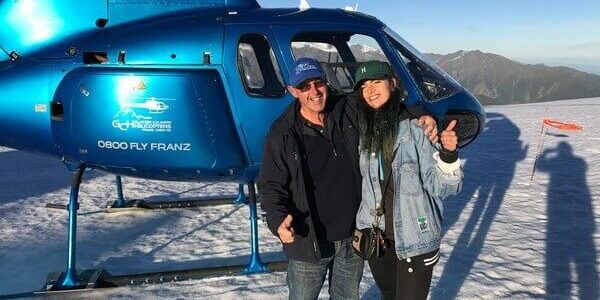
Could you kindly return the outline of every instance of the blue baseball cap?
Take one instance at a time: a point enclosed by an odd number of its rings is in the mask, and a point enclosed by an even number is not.
[[[326,80],[326,76],[320,64],[317,60],[310,58],[299,58],[294,64],[289,74],[290,80],[290,84],[295,87],[296,87],[308,79],[313,78],[318,78]]]

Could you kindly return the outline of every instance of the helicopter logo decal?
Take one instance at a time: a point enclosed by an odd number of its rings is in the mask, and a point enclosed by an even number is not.
[[[140,130],[144,132],[170,132],[172,129],[172,120],[155,120],[153,116],[162,114],[168,110],[169,106],[163,101],[174,100],[176,99],[160,99],[162,101],[158,101],[156,97],[152,97],[143,102],[127,102],[121,104],[121,108],[113,117],[112,126],[122,131],[127,131],[131,129]],[[147,111],[148,115],[143,113]]]

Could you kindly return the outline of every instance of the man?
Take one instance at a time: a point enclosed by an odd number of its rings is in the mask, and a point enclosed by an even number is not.
[[[287,279],[290,299],[316,299],[329,272],[329,293],[332,299],[359,299],[358,290],[364,263],[352,250],[351,241],[355,218],[360,202],[360,190],[361,178],[358,166],[358,128],[352,124],[356,117],[345,100],[332,96],[329,90],[325,74],[318,61],[310,58],[301,58],[296,61],[289,75],[290,83],[288,90],[296,99],[273,124],[266,139],[263,159],[258,181],[258,187],[269,228],[282,242],[284,252],[289,259]],[[431,132],[435,137],[435,128]]]

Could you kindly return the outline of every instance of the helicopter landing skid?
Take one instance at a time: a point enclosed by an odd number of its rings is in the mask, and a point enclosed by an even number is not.
[[[273,261],[265,263],[265,267],[264,271],[258,272],[254,272],[248,269],[247,265],[236,265],[171,271],[118,275],[113,276],[103,269],[83,270],[77,274],[78,280],[81,284],[78,287],[62,288],[59,284],[61,277],[64,277],[64,272],[54,272],[49,274],[45,285],[42,290],[31,293],[25,293],[13,295],[6,295],[0,296],[0,299],[8,299],[37,296],[51,296],[55,295],[68,294],[72,296],[76,294],[98,291],[102,289],[127,286],[150,284],[155,284],[184,281],[189,280],[196,280],[222,276],[236,276],[270,272],[284,272],[287,268],[287,261]]]
[[[205,197],[170,201],[148,201],[140,200],[108,201],[105,212],[110,213],[126,211],[144,210],[153,209],[180,208],[187,208],[208,206],[227,205],[237,204],[235,201],[237,195],[227,195],[223,196]]]
[[[154,209],[179,208],[186,208],[206,206],[211,206],[233,204],[248,204],[248,198],[244,192],[244,183],[239,183],[238,195],[211,196],[170,201],[155,201],[133,200],[125,200],[123,194],[122,180],[120,175],[116,175],[115,180],[116,184],[117,200],[107,202],[106,212],[109,213],[127,211]]]
[[[250,236],[251,250],[249,263],[244,266],[228,266],[180,271],[174,271],[160,272],[121,276],[111,276],[103,270],[89,270],[78,272],[76,266],[77,211],[79,207],[78,199],[79,189],[86,166],[82,164],[77,167],[71,184],[70,199],[67,208],[69,217],[68,218],[67,266],[65,272],[54,272],[49,275],[42,292],[47,293],[56,293],[67,290],[79,291],[102,286],[119,286],[113,282],[119,278],[128,284],[141,283],[178,281],[183,276],[190,276],[189,279],[200,278],[195,276],[211,276],[264,273],[269,272],[269,268],[278,270],[283,266],[281,262],[266,264],[261,261],[259,250],[258,235],[258,220],[256,191],[253,180],[247,183],[249,196],[246,201],[250,211]],[[123,201],[121,192],[118,200]],[[158,279],[154,281],[149,278],[153,277]],[[239,185],[242,191],[243,185]]]

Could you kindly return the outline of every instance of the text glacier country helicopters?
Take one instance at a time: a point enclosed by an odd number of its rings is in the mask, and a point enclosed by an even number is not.
[[[420,104],[434,115],[441,127],[452,119],[458,119],[457,133],[461,147],[471,142],[483,128],[485,122],[483,106],[468,91],[384,24],[373,17],[358,12],[339,9],[264,9],[254,0],[125,0],[61,1],[13,0],[0,2],[0,122],[0,145],[59,158],[74,172],[69,205],[68,258],[66,271],[50,274],[44,291],[68,290],[133,283],[133,277],[113,277],[101,270],[78,272],[75,265],[77,193],[85,169],[94,169],[117,175],[117,188],[121,196],[120,175],[172,181],[216,181],[239,182],[243,197],[243,184],[248,184],[252,239],[252,254],[248,266],[240,269],[228,268],[228,272],[265,272],[269,267],[260,260],[258,249],[254,180],[259,171],[264,138],[272,123],[293,99],[286,91],[287,73],[296,58],[307,56],[314,57],[322,63],[333,91],[337,93],[351,93],[354,71],[360,62],[373,59],[389,61],[407,92],[406,104]],[[161,273],[160,281],[177,279],[176,273]],[[121,198],[112,206],[123,207],[129,205]],[[139,278],[152,278],[148,273]]]

